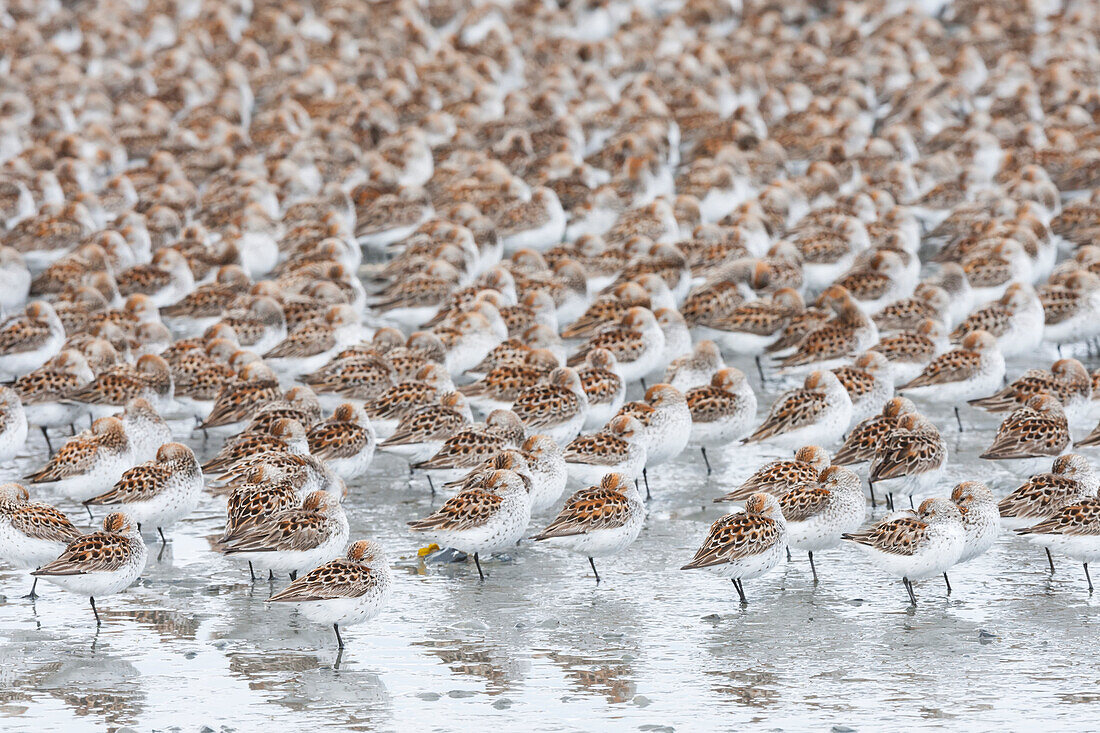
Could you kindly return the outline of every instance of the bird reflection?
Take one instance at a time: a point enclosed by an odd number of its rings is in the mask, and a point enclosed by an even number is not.
[[[138,669],[128,661],[110,657],[99,652],[84,657],[68,658],[62,662],[50,663],[36,669],[28,682],[19,686],[47,693],[61,701],[77,715],[97,718],[109,729],[136,724],[144,709],[146,694],[141,684],[142,676]]]
[[[529,663],[524,659],[520,659],[503,648],[494,646],[481,646],[477,642],[449,639],[433,639],[413,642],[411,646],[422,647],[445,663],[454,673],[482,679],[487,682],[486,693],[492,695],[500,694],[508,690],[517,682],[525,677]]]
[[[778,689],[780,682],[779,677],[774,673],[757,669],[745,670],[708,670],[707,673],[714,682],[712,689],[721,694],[730,696],[744,706],[765,708],[770,707],[779,702],[780,694]]]
[[[636,673],[632,665],[620,660],[610,660],[605,657],[590,657],[551,652],[546,657],[562,668],[573,688],[579,693],[602,694],[611,704],[631,701],[636,693]]]

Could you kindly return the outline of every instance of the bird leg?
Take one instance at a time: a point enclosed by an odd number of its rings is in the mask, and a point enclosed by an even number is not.
[[[338,643],[338,649],[343,650],[345,645],[344,644],[341,637],[338,624],[334,622],[333,627]]]
[[[479,554],[475,551],[474,556],[475,564],[477,568],[479,575],[480,580],[484,581],[485,577],[480,564],[479,558]]]
[[[708,476],[712,474],[712,469],[706,454],[705,446],[701,448],[702,456],[706,466]]]
[[[38,578],[34,576],[34,580],[32,584],[32,589],[27,595],[23,596],[33,601],[39,597],[36,593],[36,587]]]
[[[908,592],[911,602],[912,607],[917,605],[917,601],[912,585],[911,581],[907,578],[903,577],[903,582]]]
[[[648,481],[647,470],[644,466],[642,473],[644,481],[647,491],[646,498],[647,502],[651,498],[649,485]]]
[[[1051,574],[1053,575],[1055,571],[1055,567],[1053,562],[1053,558],[1049,548],[1046,548],[1046,552],[1050,569]]]
[[[963,424],[962,424],[958,407],[957,404],[954,408],[954,413],[956,418],[958,429],[960,433],[964,432]]]
[[[96,621],[97,628],[101,626],[101,621],[95,604],[94,597],[90,597],[90,604],[94,614]]]
[[[595,566],[593,557],[589,556],[588,559],[591,567],[595,576],[597,585],[600,583],[601,579],[599,574]]]
[[[818,583],[818,576],[817,574],[812,551],[808,551],[809,562],[811,566],[813,581],[816,586]]]
[[[1088,567],[1088,563],[1084,563],[1083,565],[1086,577],[1088,583],[1088,587],[1090,594],[1093,593],[1094,589]]]
[[[738,593],[741,605],[746,607],[747,603],[747,599],[744,592],[742,582],[735,578],[731,578],[732,581]]]
[[[167,541],[165,536],[161,527],[157,527],[157,530],[160,536],[162,545],[166,545]]]
[[[950,595],[952,591],[951,585],[948,576],[949,575],[944,571],[943,576],[947,591],[947,595]]]
[[[54,453],[54,450],[48,434],[48,429],[44,426],[39,426],[48,448],[49,454],[52,457]]]
[[[252,561],[248,561],[248,565],[250,573],[250,580],[255,583],[256,577],[254,571],[253,565]]]

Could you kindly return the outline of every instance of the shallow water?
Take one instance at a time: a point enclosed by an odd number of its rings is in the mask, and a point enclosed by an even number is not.
[[[710,453],[716,472],[707,478],[697,452],[650,472],[653,495],[642,537],[624,556],[599,564],[603,582],[597,587],[584,558],[524,541],[508,558],[486,562],[487,580],[479,584],[473,563],[423,565],[404,523],[437,505],[421,476],[410,479],[403,461],[380,454],[366,479],[352,484],[347,503],[353,538],[380,539],[394,560],[397,581],[391,607],[373,623],[345,630],[347,649],[339,658],[331,630],[310,625],[291,608],[265,606],[264,598],[287,581],[249,583],[246,566],[210,552],[208,539],[223,527],[223,501],[210,497],[191,519],[170,531],[171,542],[159,558],[152,535],[149,566],[134,588],[98,602],[105,624],[97,634],[87,601],[44,583],[35,604],[20,597],[29,587],[28,575],[0,569],[0,729],[96,728],[254,730],[263,725],[326,724],[338,729],[398,730],[467,728],[488,722],[501,729],[548,730],[591,728],[634,730],[726,728],[753,723],[773,729],[873,729],[888,720],[899,726],[985,728],[1055,722],[1062,729],[1090,728],[1100,699],[1095,662],[1100,596],[1089,597],[1081,567],[1061,558],[1052,577],[1042,552],[1008,533],[985,555],[952,572],[953,595],[937,579],[918,583],[919,606],[911,609],[901,583],[880,574],[851,547],[819,553],[820,583],[814,587],[804,554],[761,579],[745,582],[750,605],[740,608],[731,584],[713,575],[678,571],[724,508],[710,502],[778,451],[732,448]],[[992,438],[998,418],[965,409],[966,433],[958,434],[949,408],[928,410],[948,438],[951,459],[941,494],[963,479],[985,478],[1001,496],[1020,482],[1019,469],[973,458]],[[44,445],[32,438],[25,458],[1,475],[14,476],[43,460]],[[218,447],[197,437],[188,441],[208,455]],[[772,384],[761,400],[764,412],[780,385]],[[79,524],[84,511],[61,502]],[[1028,363],[1050,364],[1047,354]]]

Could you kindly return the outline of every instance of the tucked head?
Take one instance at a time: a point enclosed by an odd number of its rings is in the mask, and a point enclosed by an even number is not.
[[[671,405],[685,402],[685,397],[681,391],[669,384],[654,384],[648,388],[645,394],[645,401],[653,407],[661,407],[667,405]]]
[[[994,351],[997,347],[997,341],[991,334],[983,330],[976,330],[966,335],[962,341],[961,345],[963,349],[977,353],[990,352]]]
[[[751,495],[745,503],[745,513],[765,516],[777,519],[782,519],[782,511],[778,500],[771,494],[759,492]]]
[[[13,482],[0,484],[0,502],[6,502],[21,503],[29,501],[29,493],[26,487],[21,484]]]
[[[326,512],[333,509],[339,505],[339,500],[327,491],[323,490],[318,490],[307,495],[302,502],[302,509],[310,511]]]
[[[961,514],[957,506],[949,500],[944,498],[930,498],[923,501],[918,509],[918,514],[922,520],[928,521],[933,520],[952,519],[961,520]]]
[[[886,417],[896,417],[916,411],[916,407],[912,401],[904,397],[893,397],[883,406],[882,415]]]
[[[157,451],[156,458],[157,462],[167,462],[183,460],[195,461],[195,457],[192,449],[185,445],[177,442],[170,442],[161,446]]]
[[[610,433],[628,441],[641,438],[643,433],[643,428],[641,423],[637,419],[623,414],[612,419],[608,424],[606,430]]]
[[[838,378],[830,371],[817,370],[809,373],[805,379],[804,384],[804,389],[815,390],[826,390],[840,385]]]
[[[1032,396],[1027,402],[1027,407],[1042,413],[1048,413],[1061,414],[1063,411],[1063,407],[1060,401],[1051,395],[1045,393]]]
[[[829,466],[831,462],[828,452],[820,446],[811,445],[799,448],[794,455],[795,460],[803,463],[807,463],[814,467],[819,471]]]
[[[1091,475],[1092,471],[1091,464],[1083,455],[1070,453],[1058,457],[1053,461],[1051,472],[1056,474],[1068,476]]]
[[[965,513],[973,504],[994,504],[994,495],[987,485],[979,481],[965,481],[955,486],[951,495],[951,500]]]
[[[129,534],[137,531],[136,526],[126,514],[116,512],[107,515],[103,521],[103,531],[118,534]]]
[[[351,544],[347,552],[347,559],[362,564],[371,564],[377,562],[384,562],[386,558],[382,546],[377,542],[370,540],[360,540]]]

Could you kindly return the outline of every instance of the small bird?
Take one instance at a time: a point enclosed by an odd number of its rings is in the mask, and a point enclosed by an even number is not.
[[[568,478],[568,468],[565,462],[563,449],[551,437],[537,434],[526,438],[520,447],[521,454],[526,459],[528,472],[532,482],[531,491],[532,513],[541,512],[555,505],[560,498],[566,486]]]
[[[398,383],[386,390],[377,398],[364,402],[364,407],[379,438],[384,439],[392,435],[403,418],[421,407],[438,403],[445,393],[453,391],[454,385],[447,371],[439,364],[429,363],[420,368],[415,375],[415,379]]]
[[[41,366],[56,355],[62,349],[65,339],[65,330],[54,308],[44,301],[34,301],[26,306],[23,314],[8,321],[0,327],[0,373],[6,380],[17,378]]]
[[[309,453],[309,446],[305,430],[297,420],[285,418],[276,421],[269,430],[248,431],[228,439],[216,455],[202,464],[202,470],[211,475],[218,475],[233,471],[242,462],[247,462],[257,455],[264,453],[291,453],[302,455]]]
[[[784,559],[788,537],[786,523],[778,500],[770,494],[757,493],[750,496],[746,502],[744,512],[725,515],[712,524],[702,545],[689,563],[683,566],[682,570],[707,568],[731,579],[743,605],[748,605],[742,581],[762,576],[775,567]]]
[[[1010,285],[998,301],[986,304],[969,315],[952,330],[951,340],[961,342],[968,335],[979,330],[985,331],[996,339],[1000,353],[1007,357],[1033,353],[1042,342],[1044,327],[1044,310],[1040,299],[1033,288],[1026,283],[1018,282]],[[983,396],[977,393],[974,397]]]
[[[33,484],[52,484],[60,493],[80,501],[97,495],[113,486],[127,469],[135,465],[131,443],[121,420],[113,416],[95,420],[90,430],[81,433],[71,439],[54,454],[44,468],[24,477]]]
[[[810,445],[798,449],[792,458],[773,461],[761,467],[736,489],[714,500],[715,503],[734,501],[745,501],[755,493],[768,493],[778,497],[795,486],[816,482],[823,471],[830,466],[830,456],[822,447]]]
[[[369,335],[361,324],[358,312],[348,304],[338,304],[330,307],[320,319],[303,323],[287,334],[286,338],[263,354],[263,359],[271,361],[272,365],[290,375],[298,375],[313,372],[322,367],[336,354]]]
[[[827,445],[838,441],[849,426],[852,412],[851,397],[834,373],[826,371],[813,371],[805,379],[803,387],[789,391],[777,398],[762,425],[750,436],[741,442],[768,442],[780,447],[794,449],[809,444]]]
[[[870,461],[874,458],[875,452],[885,436],[895,428],[900,418],[904,415],[916,412],[916,407],[909,399],[902,397],[893,397],[885,404],[880,414],[868,418],[859,423],[850,431],[843,444],[833,457],[833,464],[838,465],[853,465]]]
[[[135,582],[145,567],[147,556],[146,546],[134,522],[123,513],[110,513],[103,519],[103,530],[77,537],[70,542],[57,558],[47,563],[32,573],[36,578],[41,577],[71,592],[88,596],[98,628],[101,624],[94,598],[115,594],[127,588]]]
[[[980,457],[986,459],[1004,460],[1056,456],[1068,447],[1070,440],[1068,423],[1061,402],[1048,394],[1040,394],[1030,398],[1025,405],[1015,410],[1003,420],[991,445]]]
[[[709,385],[689,389],[685,396],[691,415],[691,425],[688,446],[699,446],[709,476],[712,470],[707,454],[707,447],[719,447],[734,444],[749,433],[756,415],[757,400],[749,382],[741,371],[731,366],[720,370],[714,374]]]
[[[625,399],[626,385],[618,371],[617,360],[608,349],[598,348],[588,352],[584,366],[577,371],[588,400],[588,408],[582,429],[591,430],[601,427],[617,414]]]
[[[667,384],[653,384],[645,391],[644,400],[627,403],[619,410],[618,416],[630,415],[642,423],[646,446],[646,467],[643,471],[643,476],[646,480],[648,496],[648,467],[666,463],[681,454],[688,444],[692,422],[691,413],[684,395],[677,389]]]
[[[251,362],[240,369],[237,381],[226,383],[219,392],[207,417],[198,427],[204,429],[218,427],[232,429],[242,422],[251,418],[254,412],[259,406],[278,399],[282,396],[282,390],[274,372],[263,362]]]
[[[1053,364],[1049,371],[1041,369],[1030,369],[1001,389],[989,396],[968,400],[970,404],[993,413],[1007,412],[1022,406],[1034,395],[1047,393],[1059,399],[1067,413],[1080,411],[1092,398],[1091,377],[1080,361],[1073,359],[1060,359]]]
[[[866,515],[866,506],[859,477],[848,468],[833,465],[822,471],[816,482],[794,486],[778,498],[788,533],[787,540],[790,548],[807,551],[814,583],[818,582],[813,552],[831,548],[839,545],[844,534],[858,530],[863,523]]]
[[[170,366],[161,356],[153,354],[147,354],[140,357],[134,365],[124,364],[118,365],[99,375],[90,383],[72,392],[67,401],[83,408],[93,419],[112,415],[134,399],[144,399],[158,410],[167,412],[173,405],[173,384]]]
[[[173,305],[190,293],[195,288],[195,278],[187,261],[178,250],[167,248],[158,250],[149,264],[136,265],[118,274],[118,285],[120,293],[125,296],[138,293],[148,296],[158,308]]]
[[[377,439],[369,418],[363,408],[352,403],[340,404],[329,419],[310,428],[307,437],[309,451],[311,455],[325,462],[334,473],[346,481],[365,475],[373,460]]]
[[[520,393],[512,404],[511,410],[523,424],[527,431],[548,435],[561,445],[566,445],[578,435],[585,422],[585,417],[588,407],[588,399],[579,375],[570,367],[554,369],[549,375],[545,384],[536,385]]]
[[[725,365],[718,347],[714,341],[705,339],[697,342],[691,354],[679,357],[673,360],[666,369],[663,381],[683,392],[693,388],[710,384],[712,376]]]
[[[132,460],[136,463],[152,460],[161,446],[172,441],[171,429],[155,408],[144,398],[136,398],[127,402],[122,412],[114,415],[121,421],[131,444]]]
[[[54,453],[48,434],[49,429],[73,424],[82,411],[78,406],[65,402],[72,392],[94,380],[94,375],[86,358],[78,350],[66,349],[39,368],[16,379],[11,388],[17,392],[22,403],[28,424],[39,428],[45,439],[49,453]]]
[[[845,534],[842,538],[850,541],[867,554],[872,563],[889,574],[901,577],[912,605],[918,604],[911,582],[943,573],[946,581],[946,571],[959,561],[965,551],[966,533],[959,508],[949,500],[941,498],[929,498],[922,503],[914,516],[888,517],[871,528],[862,531]]]
[[[1100,498],[1090,497],[1062,506],[1050,517],[1033,526],[1016,529],[1016,533],[1051,551],[1061,552],[1083,564],[1090,594],[1094,589],[1088,567],[1089,562],[1100,560]]]
[[[1000,386],[1005,374],[1004,358],[993,336],[987,332],[979,330],[966,335],[959,347],[937,357],[913,380],[897,388],[906,396],[953,404],[959,431],[963,430],[957,403],[987,394]]]
[[[1100,487],[1100,477],[1094,472],[1090,463],[1083,455],[1069,453],[1055,459],[1049,472],[1034,475],[1002,499],[997,505],[1002,524],[1012,530],[1030,526],[1055,515],[1061,507],[1096,495]],[[1051,572],[1055,570],[1053,559],[1048,547],[1047,556]]]
[[[951,500],[959,509],[962,516],[966,537],[965,547],[958,563],[964,563],[986,552],[995,541],[999,533],[1001,524],[997,501],[987,485],[979,481],[966,481],[955,485],[951,495]]]
[[[117,506],[137,524],[139,531],[143,525],[156,527],[163,545],[167,543],[163,530],[189,515],[199,504],[203,487],[203,474],[193,451],[188,446],[170,441],[159,448],[155,459],[127,470],[110,491],[83,501],[85,506]]]
[[[531,511],[529,491],[530,480],[512,471],[498,470],[486,477],[481,487],[468,489],[447,500],[440,508],[425,518],[407,523],[411,530],[425,535],[445,547],[451,547],[473,555],[481,581],[485,578],[480,563],[480,554],[503,550],[512,546],[522,537],[530,518]]]
[[[415,468],[426,471],[434,491],[433,476],[448,481],[473,469],[502,450],[518,448],[525,438],[524,426],[511,410],[495,410],[488,415],[483,425],[470,425],[453,433],[443,441],[437,452],[426,460],[411,465]]]
[[[248,525],[223,538],[219,546],[224,554],[234,556],[274,572],[288,572],[293,580],[301,570],[315,567],[344,547],[347,542],[349,530],[346,514],[338,499],[329,492],[321,490],[307,495],[299,507],[286,510],[270,516],[267,520]]]
[[[848,392],[852,405],[851,423],[854,424],[878,413],[885,402],[894,395],[894,380],[891,366],[885,356],[875,351],[867,351],[860,355],[849,365],[844,365],[832,370]]]
[[[621,473],[632,479],[637,479],[644,469],[647,455],[644,428],[636,418],[626,415],[621,415],[612,419],[605,428],[596,433],[578,436],[564,449],[564,458],[571,478],[583,485],[598,485],[604,475],[611,473]]]
[[[438,404],[423,405],[403,416],[391,435],[379,444],[381,450],[399,455],[406,459],[413,466],[435,455],[444,445],[446,440],[472,422],[472,413],[465,397],[459,392],[449,392],[441,396]]]
[[[67,545],[82,534],[72,523],[65,514],[52,505],[40,502],[31,502],[27,488],[17,483],[0,484],[0,559],[18,569],[36,568],[52,560],[64,551]],[[36,590],[37,576],[27,597],[33,600],[37,597]]]
[[[325,625],[331,624],[336,636],[339,649],[345,648],[339,627],[364,623],[376,617],[386,606],[392,594],[393,576],[386,556],[380,544],[370,540],[360,540],[350,545],[345,557],[332,560],[314,568],[268,599],[269,603],[284,602],[296,604],[308,620]]]
[[[645,308],[634,306],[627,311],[618,324],[593,335],[566,363],[570,366],[578,366],[583,363],[592,349],[603,348],[609,350],[616,358],[619,374],[626,383],[638,381],[659,366],[665,349],[665,336],[653,313]]]
[[[618,554],[636,540],[643,526],[646,509],[637,486],[623,474],[611,473],[603,477],[600,484],[574,493],[553,521],[533,539],[563,546],[587,557],[598,584],[601,580],[593,559]]]
[[[909,413],[899,418],[896,427],[884,436],[876,448],[869,472],[869,482],[873,507],[875,486],[881,488],[887,494],[887,508],[894,511],[894,496],[908,496],[912,508],[914,494],[923,493],[934,487],[942,475],[948,457],[946,443],[933,423],[918,413]]]
[[[934,358],[947,349],[948,343],[946,329],[940,321],[928,318],[920,321],[914,329],[882,336],[877,344],[872,347],[871,351],[882,354],[889,363],[895,383],[904,384],[915,379]]]
[[[545,383],[551,372],[559,366],[558,359],[547,349],[537,349],[528,353],[521,364],[508,363],[494,368],[477,381],[458,388],[460,392],[466,396],[472,406],[483,413],[487,413],[495,409],[511,409],[513,402],[527,390]]]
[[[820,303],[833,311],[836,317],[810,332],[802,339],[794,353],[780,360],[779,365],[785,369],[799,368],[830,369],[841,365],[844,360],[873,346],[878,340],[878,330],[874,323],[858,306],[844,286],[834,285],[825,290],[819,299]]]

